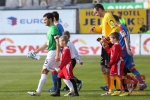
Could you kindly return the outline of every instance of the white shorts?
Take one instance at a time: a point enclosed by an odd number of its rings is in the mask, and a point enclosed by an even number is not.
[[[46,69],[52,72],[53,70],[54,72],[55,68],[58,68],[59,64],[60,63],[55,61],[56,50],[52,50],[50,51],[49,51],[45,60],[43,67],[43,69]]]

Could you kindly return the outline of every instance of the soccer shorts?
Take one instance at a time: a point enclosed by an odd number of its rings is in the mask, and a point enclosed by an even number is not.
[[[123,57],[125,65],[125,68],[129,68],[128,69],[134,66],[135,66],[133,59],[133,57],[128,54],[126,50],[123,50],[124,59]]]
[[[108,67],[107,64],[108,64],[110,60],[110,56],[104,48],[102,46],[101,55],[101,60],[100,64],[106,67],[107,68]],[[109,45],[108,43],[109,47],[112,47],[113,44],[109,43]]]
[[[57,69],[59,65],[59,62],[56,62],[55,59],[56,54],[56,50],[52,50],[48,52],[47,56],[43,65],[43,69],[46,69],[52,72],[53,70],[54,72],[56,67]]]
[[[75,67],[76,63],[76,59],[74,58],[75,59],[71,59],[73,69]]]
[[[62,70],[59,71],[61,72],[59,72],[57,77],[60,78],[66,79],[67,80],[75,78],[74,77],[73,72],[73,68],[71,63],[67,64],[66,66],[64,66]]]
[[[122,77],[124,74],[124,63],[123,59],[120,59],[118,62],[112,65],[110,71],[110,75],[114,76],[118,76]]]

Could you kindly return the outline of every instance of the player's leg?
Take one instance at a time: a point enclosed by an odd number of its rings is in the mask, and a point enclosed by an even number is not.
[[[48,89],[50,90],[46,92],[52,92],[56,91],[57,85],[57,75],[58,75],[56,71],[53,71],[52,73],[51,71],[53,84],[52,88]]]
[[[74,79],[77,85],[77,89],[80,90],[82,87],[83,83],[84,82],[78,79],[78,78],[74,76]],[[76,58],[72,59],[72,64],[73,70],[75,68],[76,64],[76,59],[74,59]]]
[[[114,76],[110,76],[110,82],[109,93],[112,93],[114,90],[114,83],[115,77]]]
[[[103,86],[99,87],[104,90],[108,90],[109,86],[109,83],[108,85],[110,78],[109,77],[110,73],[109,75],[109,70],[107,64],[109,63],[110,59],[110,55],[108,54],[107,53],[105,49],[103,48],[102,47],[102,52],[101,57],[102,57],[101,61],[101,65],[103,76],[105,80],[106,84],[106,86],[102,87]],[[112,45],[111,43],[107,45],[109,45],[110,48]]]
[[[123,73],[124,67],[124,63],[123,59],[120,59],[116,65],[113,66],[115,67],[111,66],[113,67],[111,68],[115,68],[114,73],[118,73],[115,75],[118,75],[114,77],[116,81],[116,91],[111,95],[113,96],[120,95],[121,91],[121,85],[122,87],[121,81],[122,77],[124,72]]]
[[[50,96],[51,96],[55,97],[60,96],[61,83],[61,78],[65,78],[64,77],[62,69],[58,74],[57,79],[57,87],[55,93],[51,94]]]
[[[140,85],[139,90],[143,90],[146,89],[147,86],[143,80],[139,72],[136,68],[132,67],[129,68],[129,69],[135,76],[138,81],[139,81]]]
[[[40,94],[42,89],[47,79],[47,75],[49,71],[54,71],[54,68],[49,67],[52,66],[52,64],[56,63],[55,60],[53,58],[56,57],[52,54],[53,52],[50,51],[48,52],[46,59],[43,65],[42,72],[41,72],[41,77],[39,81],[39,83],[36,92],[28,92],[28,94],[30,94],[30,95],[34,95],[34,93]],[[33,94],[32,94],[33,93]]]
[[[109,78],[107,71],[106,73],[106,69],[104,65],[101,65],[101,69],[105,83],[106,83],[106,86],[101,86],[100,88],[104,90],[108,90],[108,76]]]
[[[119,76],[116,76],[114,77],[116,81],[116,91],[111,95],[114,96],[119,95],[121,92],[121,80]]]
[[[74,59],[72,59],[71,63],[72,61],[72,64],[73,68],[74,68],[76,64],[76,60]],[[68,91],[69,89],[67,85],[61,90],[64,91]],[[77,81],[77,78],[74,79]]]
[[[79,93],[78,92],[76,83],[74,79],[70,79],[70,81],[71,81],[74,88],[74,93],[75,91],[74,96],[79,96]]]
[[[126,76],[129,71],[128,69],[124,67],[123,74],[123,76],[121,80],[122,88],[122,89],[124,92],[118,96],[126,96],[130,95],[127,87],[127,83],[129,79],[128,80]]]
[[[72,64],[70,66],[66,66],[66,70],[64,74],[65,74],[65,79],[67,79],[68,78],[71,82],[73,86],[74,90],[74,92],[73,96],[79,96],[78,90],[77,89],[77,85],[74,79],[73,69]],[[67,77],[68,76],[70,77]]]
[[[56,71],[52,71],[51,74],[52,74],[51,78],[52,76],[52,80],[53,84],[52,87],[45,91],[48,92],[55,92],[57,87],[57,77],[58,73]]]
[[[101,67],[101,69],[105,83],[106,83],[106,86],[101,86],[100,88],[107,91],[108,89],[108,79],[109,75],[105,66],[105,53],[106,53],[103,49],[101,56],[102,58],[100,63]]]
[[[69,80],[63,79],[64,83],[68,86],[69,90],[69,91],[74,92],[74,88],[71,81]]]
[[[121,81],[122,85],[122,88],[124,92],[118,96],[128,96],[129,94],[129,93],[126,82],[127,81],[130,79],[127,79],[126,75],[128,75],[126,74],[130,72],[128,68],[125,66],[131,66],[127,64],[130,62],[128,62],[129,56],[126,50],[123,50],[123,54],[124,56],[123,61],[124,59],[124,65],[123,76]]]
[[[60,96],[61,83],[61,78],[57,77],[57,87],[55,93],[51,94],[50,96],[51,96],[55,97]]]
[[[39,81],[38,86],[35,92],[28,92],[29,95],[34,96],[39,96],[45,83],[47,79],[47,75],[49,71],[46,69],[42,69],[41,77]]]
[[[37,88],[36,92],[40,93],[46,81],[47,77],[47,75],[49,71],[54,72],[56,67],[58,67],[59,63],[60,62],[55,62],[54,58],[56,54],[56,50],[54,51],[49,51],[47,57],[43,66],[43,68],[41,78],[39,82],[38,88]],[[57,84],[55,81],[55,86]]]
[[[55,92],[57,87],[57,77],[58,73],[54,70],[53,69],[57,68],[59,64],[59,62],[56,62],[54,59],[56,54],[56,50],[52,50],[54,51],[49,51],[49,56],[50,56],[48,60],[50,60],[50,65],[49,63],[48,69],[51,71],[52,77],[53,86],[49,89],[45,91],[49,92]]]
[[[47,69],[43,69],[42,72],[41,77],[39,81],[38,87],[36,91],[37,93],[41,93],[41,91],[47,79],[47,75],[49,71]]]
[[[143,90],[147,87],[145,83],[141,77],[140,73],[139,72],[134,66],[133,57],[130,56],[128,60],[128,65],[127,66],[131,73],[132,72],[135,76],[138,81],[139,81],[140,85],[139,90]]]
[[[109,79],[110,77],[109,86],[109,91],[103,94],[101,94],[101,96],[110,95],[113,93],[114,89],[114,79],[115,81],[114,76],[110,76]]]
[[[73,68],[74,68],[76,64],[76,60],[75,59],[71,59],[72,61],[71,60],[72,64]],[[67,85],[61,90],[64,91],[68,91],[69,89]],[[76,83],[78,81],[77,77],[76,79],[75,77]]]

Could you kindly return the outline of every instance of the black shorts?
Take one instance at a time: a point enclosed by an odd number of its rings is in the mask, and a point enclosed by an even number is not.
[[[128,74],[126,73],[131,73],[128,68],[124,67],[124,76]]]
[[[72,60],[72,67],[74,68],[76,64],[76,59],[75,58],[70,60]]]
[[[107,64],[108,64],[110,60],[110,56],[104,48],[102,46],[101,55],[101,60],[100,64],[106,67],[108,67]],[[113,44],[109,43],[109,45],[108,43],[109,47],[112,47]]]

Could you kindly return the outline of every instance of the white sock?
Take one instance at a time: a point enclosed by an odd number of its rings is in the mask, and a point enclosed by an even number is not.
[[[47,79],[47,75],[45,74],[41,74],[41,79],[39,81],[38,87],[36,91],[37,93],[41,93],[43,87]]]
[[[69,87],[70,91],[70,92],[74,92],[74,88],[70,80],[63,79],[63,80],[68,87]]]

